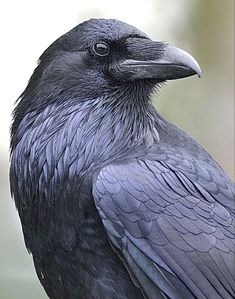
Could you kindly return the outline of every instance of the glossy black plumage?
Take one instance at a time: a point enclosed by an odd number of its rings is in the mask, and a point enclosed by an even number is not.
[[[11,145],[12,153],[10,174],[11,188],[21,220],[26,246],[32,254],[38,277],[50,298],[116,298],[233,298],[234,291],[234,185],[215,161],[198,143],[185,133],[163,119],[151,105],[150,96],[156,86],[168,79],[175,79],[201,73],[199,67],[193,58],[183,51],[160,42],[153,42],[144,34],[133,27],[115,20],[94,19],[79,25],[53,43],[43,54],[37,67],[14,112]],[[105,42],[109,48],[108,55],[103,57],[96,54],[94,44]]]

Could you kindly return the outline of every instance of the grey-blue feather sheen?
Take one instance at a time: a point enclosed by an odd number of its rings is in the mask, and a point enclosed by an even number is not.
[[[32,184],[26,191],[26,197],[30,197],[30,193],[34,190],[40,194],[40,200],[43,198],[50,200],[56,196],[55,192],[61,192],[57,188],[62,180],[71,183],[71,179],[76,179],[77,183],[80,177],[92,166],[99,165],[104,165],[114,158],[122,157],[135,147],[142,145],[147,148],[158,141],[159,136],[154,122],[154,118],[149,117],[154,112],[150,103],[148,117],[144,118],[142,113],[136,113],[136,107],[124,102],[118,103],[116,99],[103,97],[92,100],[86,100],[80,101],[75,105],[73,100],[70,105],[69,101],[64,103],[62,106],[55,103],[48,105],[35,119],[35,112],[28,113],[23,119],[19,126],[16,138],[16,146],[12,156],[12,166],[18,177],[19,178],[28,177],[32,178],[26,182]],[[141,119],[129,119],[130,114]],[[24,169],[20,166],[24,163]],[[108,151],[101,150],[108,148]],[[21,163],[15,163],[16,160]],[[135,124],[139,124],[137,128]]]

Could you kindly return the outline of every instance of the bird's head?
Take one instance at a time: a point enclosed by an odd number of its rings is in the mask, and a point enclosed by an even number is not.
[[[29,90],[37,89],[36,93],[39,94],[38,90],[41,92],[51,94],[72,92],[75,96],[85,98],[92,98],[103,95],[116,87],[138,85],[152,87],[167,80],[177,79],[190,76],[197,74],[200,76],[200,67],[194,58],[184,51],[180,49],[163,42],[152,41],[148,36],[137,29],[123,22],[111,19],[92,19],[77,26],[54,42],[40,57],[40,63],[33,76],[32,76]]]

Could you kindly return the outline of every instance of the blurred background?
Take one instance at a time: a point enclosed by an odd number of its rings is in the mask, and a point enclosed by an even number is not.
[[[234,0],[119,0],[115,1],[105,0],[100,1],[94,0],[76,1],[70,0],[62,1],[58,0],[44,1],[10,0],[1,2],[0,15],[1,45],[0,49],[1,69],[0,74],[1,78],[0,139],[0,193],[1,197],[0,206],[0,299],[28,298],[41,299],[47,298],[36,277],[31,258],[25,249],[19,219],[13,202],[10,197],[8,179],[9,157],[9,129],[14,102],[24,89],[40,55],[54,40],[79,23],[86,19],[93,17],[116,18],[131,24],[145,32],[154,39],[167,41],[184,49],[195,56],[202,68],[203,75],[200,80],[196,77],[169,82],[154,99],[155,105],[163,116],[189,133],[201,143],[223,167],[225,171],[230,177],[234,178]]]

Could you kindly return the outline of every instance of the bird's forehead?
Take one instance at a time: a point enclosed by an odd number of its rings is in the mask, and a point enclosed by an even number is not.
[[[79,39],[82,40],[86,44],[101,40],[108,40],[113,41],[121,39],[130,36],[138,36],[148,38],[148,36],[136,28],[123,22],[113,19],[92,19],[81,24],[77,27],[79,34]]]

